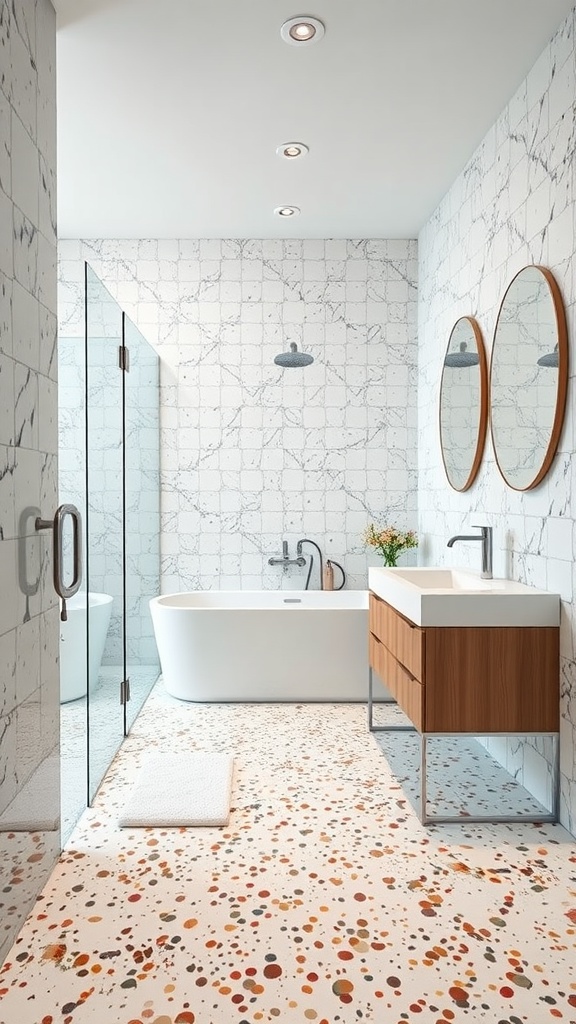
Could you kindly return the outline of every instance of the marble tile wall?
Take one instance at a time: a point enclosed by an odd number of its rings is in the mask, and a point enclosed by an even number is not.
[[[130,665],[156,663],[157,655],[148,603],[150,597],[158,593],[159,562],[158,393],[158,359],[146,342],[132,329],[130,348],[132,357],[129,377],[126,381],[126,462],[127,554],[126,569],[127,657]],[[118,337],[90,339],[88,407],[89,411],[89,540],[84,539],[84,550],[89,552],[90,591],[112,595],[114,602],[102,664],[123,666],[123,611],[124,573],[122,547],[122,376],[118,364]],[[59,374],[59,501],[75,503],[83,511],[86,503],[86,456],[84,395],[86,386],[84,338],[60,337],[58,348]]]
[[[547,479],[537,489],[522,494],[506,487],[497,470],[490,441],[475,485],[463,494],[449,488],[443,469],[438,437],[437,410],[442,361],[451,328],[458,317],[469,314],[478,318],[489,352],[499,304],[507,284],[521,267],[534,262],[550,268],[558,281],[567,311],[570,350],[574,352],[576,289],[574,250],[576,183],[576,124],[574,102],[576,91],[575,15],[572,11],[419,235],[419,454],[419,529],[423,536],[422,558],[430,564],[457,563],[478,568],[479,553],[472,544],[447,552],[446,538],[474,522],[486,522],[494,527],[495,573],[558,592],[562,595],[561,661],[561,813],[563,824],[576,833],[576,697],[575,518],[573,461],[576,401],[574,390],[575,363],[572,354],[567,416],[557,455]],[[548,744],[498,741],[500,755],[534,792],[545,792],[549,767]]]
[[[56,136],[55,57],[55,12],[49,0],[10,3],[0,0],[0,577],[2,584],[0,615],[0,959],[53,866],[60,849],[60,829],[46,826],[46,818],[57,824],[59,815],[58,773],[47,772],[59,753],[58,609],[51,581],[51,539],[35,531],[35,515],[52,516],[56,510],[57,484],[56,243],[55,201]],[[22,830],[6,831],[8,821],[22,821]]]
[[[82,321],[81,260],[87,261],[161,356],[162,590],[299,588],[305,583],[303,569],[270,567],[267,558],[280,553],[283,539],[289,542],[291,555],[298,538],[310,537],[345,567],[350,588],[366,587],[368,564],[377,562],[364,548],[360,535],[369,520],[412,528],[416,515],[416,242],[399,240],[149,240],[61,241],[59,245],[60,333],[73,335]],[[293,341],[316,358],[306,369],[279,369],[272,360]]]

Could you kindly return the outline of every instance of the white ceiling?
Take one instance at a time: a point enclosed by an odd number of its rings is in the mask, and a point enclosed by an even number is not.
[[[285,0],[55,0],[58,15],[59,233],[63,237],[415,237],[573,5],[574,0],[315,0],[310,4]],[[282,42],[279,28],[287,18],[304,13],[323,19],[327,29],[323,41],[300,49]],[[277,145],[294,140],[305,142],[311,151],[302,161],[288,163],[275,155]],[[286,204],[301,206],[301,217],[284,222],[273,215],[273,207]]]

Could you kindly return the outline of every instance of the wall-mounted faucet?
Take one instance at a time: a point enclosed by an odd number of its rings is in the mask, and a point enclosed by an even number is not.
[[[268,564],[272,566],[277,565],[281,565],[284,567],[291,565],[296,565],[300,567],[304,566],[306,563],[304,556],[300,555],[294,559],[289,557],[288,545],[288,541],[283,541],[282,548],[282,557],[269,557]]]
[[[482,545],[482,565],[481,578],[488,579],[493,579],[492,550],[493,552],[492,535],[493,531],[491,526],[479,526],[472,524],[474,528],[481,530],[480,535],[456,535],[450,538],[447,543],[447,547],[452,547],[456,541],[480,541]]]

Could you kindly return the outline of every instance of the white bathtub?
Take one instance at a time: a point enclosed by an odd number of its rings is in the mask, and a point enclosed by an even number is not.
[[[86,592],[77,594],[66,602],[68,619],[60,624],[60,702],[65,703],[79,698],[87,694],[86,659]],[[89,673],[91,690],[97,685],[111,615],[113,596],[90,592],[89,599],[90,650],[89,659]]]
[[[149,601],[165,687],[170,694],[180,699],[204,702],[266,702],[363,701],[367,699],[368,673],[368,591],[276,591],[252,592],[199,591],[158,597]]]

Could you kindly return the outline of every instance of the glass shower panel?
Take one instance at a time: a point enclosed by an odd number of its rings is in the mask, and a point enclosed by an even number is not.
[[[86,631],[85,625],[86,579],[85,575],[80,592],[69,605],[67,622],[59,621],[61,757],[60,767],[61,781],[61,823],[62,843],[65,844],[87,804],[87,744],[86,740],[87,692]],[[85,397],[86,389],[85,338],[78,336],[58,336],[58,404],[59,456],[58,463],[59,503],[73,503],[80,511],[83,518],[83,550],[86,551],[85,517],[86,497],[85,446]],[[68,565],[65,576],[69,580],[72,575]],[[67,563],[71,553],[65,545]]]
[[[87,480],[85,570],[89,600],[88,627],[88,801],[92,800],[124,736],[120,699],[123,676],[123,597],[122,382],[123,376],[119,362],[119,353],[122,342],[122,310],[86,263],[86,476]]]
[[[124,343],[128,351],[128,367],[124,375],[124,447],[125,611],[125,673],[130,682],[130,699],[125,705],[125,730],[127,734],[159,674],[160,670],[149,607],[149,600],[160,593],[159,424],[159,357],[124,313]]]

